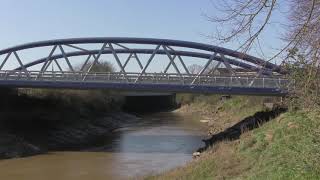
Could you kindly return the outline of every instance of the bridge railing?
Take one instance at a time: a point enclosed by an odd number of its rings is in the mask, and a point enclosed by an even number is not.
[[[205,75],[187,74],[163,73],[147,73],[143,74],[137,73],[116,73],[112,72],[108,73],[103,73],[71,72],[67,71],[65,72],[55,71],[51,72],[47,71],[46,72],[34,71],[0,71],[0,81],[30,81],[71,82],[87,82],[110,83],[129,83],[152,84],[168,84],[183,85],[206,86],[236,87],[259,88],[273,88],[284,89],[286,90],[292,88],[293,83],[287,79],[280,77],[259,77],[238,75],[230,76]]]

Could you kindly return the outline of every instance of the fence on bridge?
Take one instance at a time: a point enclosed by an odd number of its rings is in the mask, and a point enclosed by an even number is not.
[[[205,75],[182,74],[168,73],[147,73],[141,76],[139,73],[133,73],[109,72],[105,73],[99,72],[94,73],[82,72],[72,72],[68,71],[64,72],[50,72],[30,71],[26,72],[22,71],[0,71],[0,80],[11,81],[36,81],[41,82],[45,81],[52,82],[81,82],[110,83],[153,84],[166,84],[185,85],[210,86],[233,87],[256,88],[276,88],[289,90],[293,84],[287,79],[280,77],[270,77],[238,76],[227,76]]]

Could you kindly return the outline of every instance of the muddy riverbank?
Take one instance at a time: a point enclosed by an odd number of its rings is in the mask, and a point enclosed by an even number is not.
[[[8,158],[12,158],[23,157],[40,154],[46,153],[50,151],[70,150],[74,150],[100,143],[105,136],[112,134],[114,130],[128,126],[138,121],[138,117],[126,113],[120,112],[111,113],[105,114],[105,117],[98,118],[87,124],[83,124],[81,123],[76,125],[64,126],[63,125],[52,128],[47,129],[46,132],[42,131],[41,132],[37,131],[32,132],[24,131],[15,132],[14,130],[10,129],[2,130],[0,134],[0,159]]]
[[[2,90],[3,92],[1,96],[2,100],[0,103],[0,159],[9,158],[24,157],[48,152],[54,150],[69,150],[84,147],[92,144],[99,143],[101,137],[112,133],[113,130],[135,123],[139,117],[122,112],[120,108],[121,104],[118,97],[108,95],[107,93],[82,91],[59,91],[60,94],[48,93],[42,93],[46,96],[33,96],[24,94],[20,94],[12,90]]]
[[[134,123],[131,118],[127,118],[130,122],[124,122],[125,127],[114,130],[111,134],[103,135],[98,138],[100,142],[88,144],[86,147],[60,150],[51,150],[47,153],[39,155],[22,158],[17,158],[4,160],[0,160],[0,179],[22,179],[24,178],[37,180],[48,179],[97,179],[127,179],[144,176],[150,174],[157,174],[186,164],[192,160],[192,153],[198,148],[204,144],[201,140],[206,136],[205,132],[206,126],[198,121],[198,115],[182,115],[172,112],[165,112],[146,115],[141,115],[141,119]],[[68,135],[67,139],[69,140],[73,137]]]

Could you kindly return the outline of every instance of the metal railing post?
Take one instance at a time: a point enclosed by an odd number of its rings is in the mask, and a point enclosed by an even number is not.
[[[281,78],[279,78],[279,83],[278,81],[279,87],[280,89],[281,87]]]
[[[230,85],[230,87],[234,85],[232,85],[233,83],[233,77],[231,75],[231,79],[229,87]]]

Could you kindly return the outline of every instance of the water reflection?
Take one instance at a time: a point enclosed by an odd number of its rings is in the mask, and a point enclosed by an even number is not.
[[[31,179],[35,180],[52,179],[126,179],[130,177],[143,175],[153,173],[158,173],[184,164],[191,159],[192,152],[204,144],[200,141],[203,137],[203,129],[193,116],[179,116],[174,113],[160,113],[155,115],[150,115],[144,116],[138,124],[118,130],[114,133],[112,137],[107,137],[102,144],[82,150],[82,152],[58,152],[27,158],[0,161],[0,179]]]

